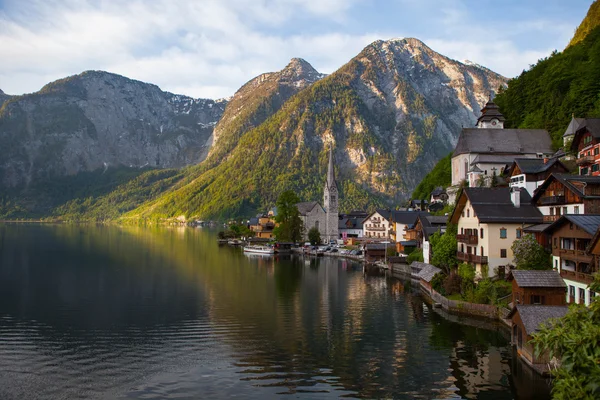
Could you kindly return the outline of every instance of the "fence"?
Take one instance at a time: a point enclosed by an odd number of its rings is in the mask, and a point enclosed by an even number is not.
[[[435,303],[439,303],[443,308],[449,312],[474,316],[487,318],[497,320],[499,317],[498,307],[491,305],[471,303],[457,300],[450,300],[443,296],[433,289],[429,290],[422,288],[427,292],[428,292],[431,298]]]

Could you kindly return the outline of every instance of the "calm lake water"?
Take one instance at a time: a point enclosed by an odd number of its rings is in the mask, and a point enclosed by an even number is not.
[[[0,225],[0,399],[236,398],[414,398],[547,399],[549,386],[514,358],[503,331],[454,323],[427,306],[408,283],[393,278],[364,276],[361,265],[339,259],[290,257],[274,258],[246,257],[239,248],[217,246],[215,232],[201,229],[31,225]]]

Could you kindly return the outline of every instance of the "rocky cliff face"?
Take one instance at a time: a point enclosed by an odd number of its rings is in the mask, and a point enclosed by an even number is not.
[[[212,167],[218,164],[237,144],[243,134],[260,125],[269,117],[277,112],[287,100],[297,93],[325,76],[317,71],[305,60],[295,57],[282,71],[262,74],[251,80],[240,88],[230,100],[221,119],[215,128],[213,136],[213,146],[207,164]]]
[[[383,204],[396,205],[407,198],[427,172],[454,147],[462,126],[473,126],[485,101],[501,86],[506,84],[505,78],[483,67],[470,63],[462,63],[438,54],[416,38],[373,42],[347,64],[331,75],[311,84],[291,97],[272,115],[259,124],[260,118],[248,124],[235,112],[246,107],[240,95],[240,106],[230,103],[221,124],[234,122],[250,129],[241,128],[239,139],[226,143],[218,136],[210,155],[220,153],[225,145],[227,157],[199,171],[188,184],[177,189],[131,213],[131,217],[225,217],[231,215],[247,214],[272,206],[281,190],[292,188],[305,200],[321,199],[328,147],[333,145],[341,191],[341,208],[348,210]],[[271,76],[267,75],[251,82],[239,91],[252,98],[253,85]],[[233,117],[227,117],[231,107]]]
[[[197,163],[204,159],[208,151],[207,143],[217,122],[221,117],[227,102],[192,98],[162,91],[156,86],[100,71],[89,71],[47,85],[37,93],[10,98],[0,109],[0,146],[3,150],[0,154],[0,185],[11,187],[47,178],[75,174],[79,172],[121,165],[135,167],[180,167]]]
[[[4,102],[4,101],[8,100],[10,97],[11,96],[7,95],[0,89],[0,107]]]

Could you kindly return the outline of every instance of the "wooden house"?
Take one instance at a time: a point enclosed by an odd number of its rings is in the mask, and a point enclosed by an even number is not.
[[[567,299],[569,303],[575,303],[589,305],[593,295],[588,289],[589,284],[593,281],[593,274],[599,271],[593,255],[588,252],[595,234],[600,226],[600,215],[563,215],[560,219],[548,227],[545,231],[550,238],[553,266],[560,274],[565,281],[568,287]]]
[[[265,214],[251,219],[249,223],[249,229],[254,232],[257,238],[270,239],[274,237],[273,231],[276,226],[276,223],[273,214]]]
[[[512,305],[550,305],[557,306],[566,304],[565,294],[566,288],[565,282],[557,272],[552,270],[513,270],[510,279],[512,282]]]
[[[550,223],[559,219],[561,215],[568,214],[600,214],[600,176],[583,176],[553,173],[543,183],[536,191],[532,199],[532,201],[543,215],[544,221]]]
[[[537,356],[531,343],[532,335],[544,324],[551,323],[552,319],[562,318],[568,311],[568,306],[535,305],[526,304],[516,304],[508,315],[511,320],[512,327],[511,332],[511,344],[516,347],[517,354],[528,364],[534,367],[538,370],[545,370],[550,359],[547,351]]]
[[[364,247],[364,257],[365,261],[370,262],[382,261],[386,259],[386,252],[388,248],[393,248],[393,245],[390,245],[382,243],[367,243]]]
[[[600,118],[587,118],[577,121],[577,127],[571,143],[571,150],[577,154],[576,162],[579,168],[579,174],[583,175],[600,176]]]
[[[557,158],[516,158],[506,172],[510,178],[509,186],[525,188],[532,197],[535,191],[548,177],[552,173],[569,173],[568,168]]]
[[[434,276],[442,271],[438,268],[430,264],[418,263],[421,267],[420,271],[417,276],[418,277],[421,289],[427,292],[427,293],[431,293],[432,289],[431,282]],[[411,266],[415,264],[414,262]]]

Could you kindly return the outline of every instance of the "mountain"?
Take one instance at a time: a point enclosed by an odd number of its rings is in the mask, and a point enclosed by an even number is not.
[[[568,46],[571,46],[580,42],[595,28],[600,25],[600,2],[595,0],[590,7],[586,16],[576,30],[574,35]]]
[[[8,100],[11,96],[7,95],[0,89],[0,107],[4,102],[4,101]]]
[[[195,99],[162,91],[156,86],[102,71],[88,71],[49,84],[36,93],[12,97],[0,107],[0,146],[3,150],[0,154],[0,185],[6,188],[21,187],[59,177],[71,176],[81,172],[123,166],[136,168],[143,167],[174,168],[199,163],[208,153],[207,143],[228,102],[224,100]]]
[[[325,76],[316,71],[307,61],[295,57],[283,70],[277,72],[265,73],[251,80],[240,88],[230,100],[221,119],[216,126],[211,141],[219,144],[212,147],[209,159],[206,164],[210,167],[217,165],[236,145],[242,135],[246,132],[256,127],[262,123],[269,117],[279,110],[286,101],[295,94]]]
[[[280,191],[290,188],[296,190],[303,200],[320,200],[322,193],[328,146],[334,147],[341,198],[341,208],[347,210],[385,204],[395,205],[406,199],[428,170],[454,147],[462,126],[474,125],[481,107],[491,94],[506,83],[506,78],[476,64],[458,62],[437,53],[418,40],[410,38],[374,42],[336,72],[308,86],[294,95],[276,112],[258,125],[254,122],[247,125],[253,127],[231,143],[217,136],[211,154],[228,154],[211,168],[199,168],[187,176],[188,183],[176,187],[157,199],[147,202],[125,216],[132,219],[145,218],[155,219],[200,217],[206,218],[248,215],[273,205]],[[238,120],[238,124],[244,125],[246,121]]]
[[[543,59],[519,76],[509,81],[508,88],[500,93],[494,100],[506,118],[505,126],[512,128],[545,128],[551,135],[555,149],[563,146],[563,135],[572,117],[600,117],[600,26],[592,30],[584,39],[568,47],[562,52],[555,52],[547,58]]]

